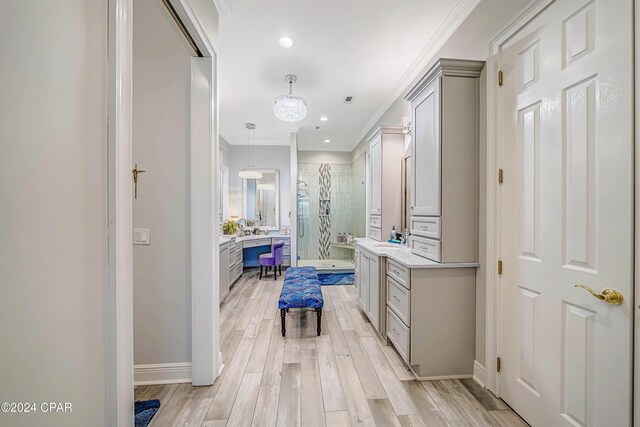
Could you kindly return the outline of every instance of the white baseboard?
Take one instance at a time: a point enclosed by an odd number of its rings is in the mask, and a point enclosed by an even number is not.
[[[473,379],[483,387],[485,387],[486,377],[486,368],[476,360],[475,362],[474,360],[473,375]]]
[[[147,364],[134,366],[134,385],[147,385],[158,384],[181,383],[188,383],[192,382],[192,363],[166,363],[164,364]]]

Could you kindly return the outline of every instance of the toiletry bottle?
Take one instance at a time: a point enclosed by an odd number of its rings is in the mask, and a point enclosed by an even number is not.
[[[395,225],[392,226],[391,235],[391,240],[396,240],[396,234]]]

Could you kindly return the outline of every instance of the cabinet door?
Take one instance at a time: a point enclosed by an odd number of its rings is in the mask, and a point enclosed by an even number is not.
[[[373,326],[378,330],[380,329],[379,315],[380,307],[380,279],[379,272],[380,262],[378,256],[372,256],[369,260],[369,264],[368,268],[369,274],[369,300],[368,313]]]
[[[227,294],[229,287],[229,249],[227,245],[224,245],[220,250],[219,255],[219,259],[220,263],[219,268],[219,294],[221,300]]]
[[[370,192],[371,196],[370,203],[370,214],[377,215],[381,215],[382,181],[382,147],[381,136],[371,143],[370,148],[370,163],[371,173],[370,175],[371,179]]]
[[[411,215],[441,216],[441,145],[440,124],[440,86],[438,78],[412,103],[413,130],[412,158],[411,162],[412,170],[412,181],[411,190],[412,196]]]
[[[360,292],[360,281],[359,276],[360,272],[359,268],[360,262],[360,253],[356,248],[354,260],[355,262],[355,281],[354,283],[356,292],[359,298]]]
[[[360,282],[360,300],[365,311],[368,311],[369,303],[369,289],[370,285],[369,272],[369,258],[364,253],[360,253],[360,272],[359,276]]]

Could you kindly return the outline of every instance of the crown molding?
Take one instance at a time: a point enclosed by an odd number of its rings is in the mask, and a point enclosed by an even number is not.
[[[391,105],[397,100],[412,82],[416,79],[437,53],[449,38],[475,8],[479,4],[481,0],[461,0],[438,29],[434,35],[420,53],[384,100],[381,106],[375,113],[372,118],[361,131],[356,139],[354,148],[361,142]]]
[[[215,6],[218,11],[219,17],[230,15],[232,12],[229,4],[230,0],[213,0]]]
[[[412,102],[419,94],[437,78],[441,76],[470,77],[479,77],[486,61],[453,59],[447,58],[440,58],[429,70],[409,91],[406,95],[405,99]]]

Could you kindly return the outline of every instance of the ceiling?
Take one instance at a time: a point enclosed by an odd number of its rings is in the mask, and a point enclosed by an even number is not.
[[[461,0],[226,0],[227,13],[220,18],[220,117],[221,135],[231,144],[246,144],[248,140],[245,122],[256,123],[255,144],[289,145],[289,132],[297,130],[299,150],[322,150],[351,151],[394,95],[406,74],[411,69],[439,29]],[[307,99],[308,115],[303,121],[291,125],[279,120],[273,114],[274,98],[289,91],[283,76],[289,73],[297,74],[298,80],[292,92]],[[276,40],[281,33],[295,37],[296,43],[292,49],[282,49]],[[345,96],[353,96],[353,104],[344,104]],[[329,121],[321,122],[320,116],[327,116]]]

